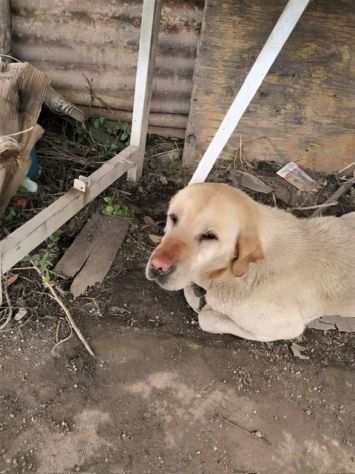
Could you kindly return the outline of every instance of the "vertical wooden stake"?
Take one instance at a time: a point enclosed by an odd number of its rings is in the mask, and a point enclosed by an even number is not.
[[[0,54],[10,54],[11,50],[11,19],[10,4],[9,0],[0,0]]]
[[[139,148],[136,158],[136,166],[128,171],[128,179],[132,181],[136,181],[142,176],[147,132],[150,106],[152,93],[153,73],[158,40],[161,5],[161,0],[144,0],[143,4],[142,21],[141,25],[137,69],[135,87],[132,124],[131,137],[130,144]]]

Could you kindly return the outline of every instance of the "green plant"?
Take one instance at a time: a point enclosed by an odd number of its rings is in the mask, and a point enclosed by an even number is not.
[[[69,151],[78,153],[79,155],[94,156],[99,161],[104,161],[109,159],[118,153],[128,145],[130,137],[130,129],[127,123],[112,120],[101,117],[93,117],[88,120],[84,126],[81,124],[67,120],[64,128],[65,142],[65,146]]]
[[[14,207],[11,206],[6,209],[5,217],[5,221],[7,222],[11,222],[12,221],[18,217],[18,210]]]
[[[21,195],[28,194],[28,190],[22,185],[18,188],[17,193],[19,195]]]
[[[131,215],[130,209],[126,206],[118,204],[115,204],[112,197],[104,197],[103,199],[105,204],[102,211],[104,215],[112,217],[113,216],[126,217],[130,217]]]
[[[58,230],[52,234],[47,240],[48,241],[48,245],[54,247],[52,246],[57,246],[58,241],[60,240],[62,236],[62,231],[60,230]]]
[[[53,273],[51,270],[53,265],[50,256],[48,253],[49,252],[45,252],[40,254],[36,254],[31,257],[29,257],[29,262],[34,266],[36,266],[41,274],[43,282],[45,283],[49,283],[53,278]]]
[[[57,231],[48,238],[46,242],[46,246],[42,248],[34,255],[25,257],[24,262],[28,262],[34,266],[36,266],[40,272],[44,283],[48,283],[52,281],[54,274],[52,270],[59,253],[58,242],[60,240],[62,233],[61,231]]]
[[[107,119],[101,117],[97,117],[88,122],[87,130],[93,144],[98,147],[101,158],[105,160],[109,159],[127,146],[130,138],[130,131],[128,124]]]

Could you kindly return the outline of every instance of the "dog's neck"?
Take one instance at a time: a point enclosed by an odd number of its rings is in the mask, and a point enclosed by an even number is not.
[[[258,205],[260,239],[264,256],[262,260],[250,264],[246,273],[242,276],[238,277],[233,274],[231,267],[219,270],[203,276],[195,283],[206,290],[222,287],[227,291],[229,287],[232,292],[239,292],[243,296],[252,291],[258,286],[268,279],[274,276],[291,272],[293,268],[299,260],[304,249],[305,241],[305,223],[303,219],[299,219],[283,210],[262,205]],[[289,246],[292,241],[292,248]]]
[[[261,264],[267,265],[270,269],[274,267],[282,271],[291,268],[298,260],[304,248],[306,239],[306,231],[305,220],[298,218],[291,214],[281,209],[260,205],[259,208],[260,222],[259,220],[261,242],[265,258]]]

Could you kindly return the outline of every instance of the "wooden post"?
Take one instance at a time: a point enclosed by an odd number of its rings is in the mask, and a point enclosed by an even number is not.
[[[209,0],[205,0],[203,10],[200,34],[197,45],[196,56],[192,81],[192,88],[190,102],[190,108],[185,133],[184,146],[182,160],[184,167],[190,167],[194,162],[194,158],[196,147],[196,135],[194,115],[194,109],[193,105],[197,99],[200,83],[199,78],[201,67],[201,59],[200,52],[205,39],[207,18],[207,10],[209,7]]]
[[[11,50],[11,19],[10,4],[9,0],[0,0],[0,54],[10,54]]]
[[[161,5],[161,0],[144,0],[143,6],[138,57],[134,99],[132,125],[130,145],[137,146],[139,150],[136,156],[136,166],[128,171],[128,179],[132,181],[137,181],[142,175],[149,116],[150,105],[152,93],[153,73],[158,40]]]

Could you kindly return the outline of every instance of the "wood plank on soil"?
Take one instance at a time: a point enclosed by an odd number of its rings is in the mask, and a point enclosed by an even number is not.
[[[101,222],[100,219],[100,215],[96,212],[84,226],[71,245],[66,251],[55,267],[55,272],[56,272],[66,277],[71,278],[75,276],[82,268],[89,256],[99,227]]]
[[[2,271],[5,273],[71,218],[115,181],[135,165],[135,156],[138,148],[130,145],[105,163],[88,177],[89,181],[88,191],[84,193],[72,188],[58,199],[9,235],[0,242],[2,264]]]
[[[84,293],[90,287],[102,282],[104,278],[110,269],[118,251],[124,240],[129,228],[129,220],[125,218],[115,217],[99,216],[99,224],[96,230],[96,234],[90,250],[90,254],[87,259],[81,271],[75,278],[71,286],[70,290],[75,298]]]

